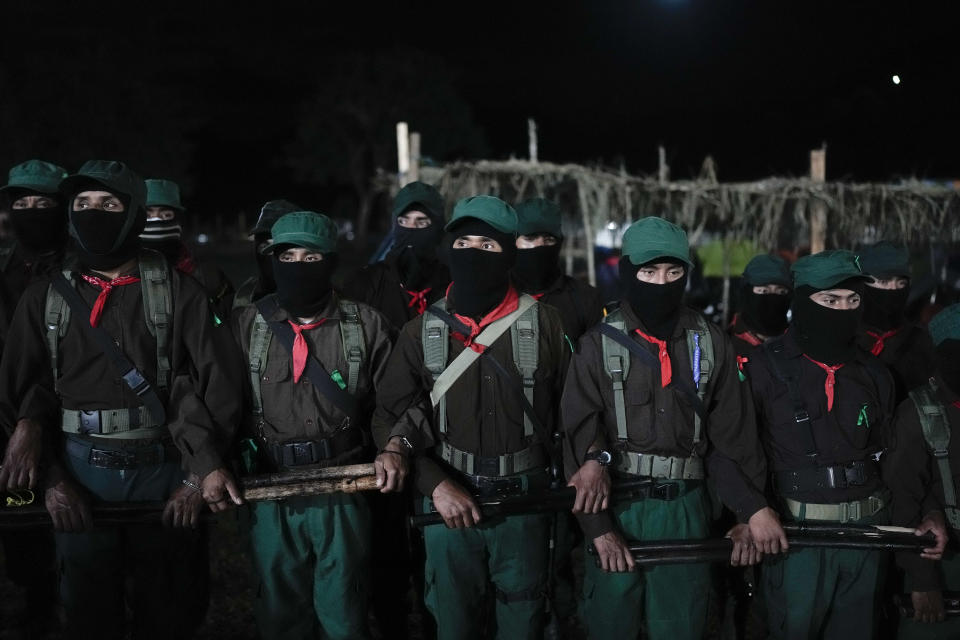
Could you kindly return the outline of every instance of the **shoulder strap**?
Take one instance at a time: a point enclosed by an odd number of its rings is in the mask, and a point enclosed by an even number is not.
[[[425,368],[430,372],[436,388],[436,381],[446,368],[449,355],[449,329],[447,324],[441,316],[441,312],[445,313],[445,297],[429,307],[422,316],[421,341]],[[446,398],[445,393],[435,405],[437,409],[437,421],[438,429],[441,434],[446,434]]]
[[[171,318],[173,313],[170,277],[167,263],[160,253],[144,249],[139,255],[139,264],[144,312],[147,328],[156,341],[157,351],[157,384],[160,389],[166,389],[169,385],[171,366],[169,357],[170,335],[172,328]]]
[[[45,302],[44,317],[46,341],[50,355],[55,391],[59,393],[59,339],[65,335],[70,319],[70,308],[60,293],[51,283],[48,287]],[[65,271],[63,275],[71,282],[71,271]]]
[[[257,279],[252,277],[243,282],[235,295],[232,304],[232,309],[234,309],[252,304],[253,302],[253,297],[257,284]]]
[[[355,398],[342,389],[331,379],[330,375],[312,353],[308,356],[304,373],[314,386],[332,403],[345,413],[349,421],[354,422],[357,415],[357,404]],[[287,322],[282,322],[266,320],[272,315],[277,306],[275,296],[259,299],[255,304],[260,315],[264,318],[270,330],[280,341],[285,349],[292,354],[294,343],[294,332]]]
[[[111,337],[101,328],[91,326],[89,322],[80,322],[81,326],[98,345],[102,352],[110,358],[114,366],[130,389],[139,397],[157,425],[166,424],[165,408],[153,387],[119,348]],[[59,293],[74,312],[86,319],[91,311],[69,280],[61,273],[54,277],[51,284]]]
[[[511,337],[514,363],[521,375],[523,382],[523,392],[527,402],[532,409],[534,401],[535,374],[538,366],[539,346],[539,305],[533,304],[523,313],[511,327]],[[533,436],[535,431],[534,424],[530,416],[524,411],[524,435],[528,438]]]
[[[481,354],[469,348],[465,348],[434,380],[434,384],[430,395],[434,408],[438,405],[449,389]],[[522,295],[518,302],[518,308],[512,312],[490,323],[473,341],[477,344],[487,346],[491,345],[517,321],[532,306],[536,305],[536,300],[527,295]],[[442,313],[437,315],[435,307],[429,307],[427,312],[437,317],[446,323],[444,316],[451,317],[441,309]]]
[[[951,438],[951,431],[945,408],[937,399],[935,384],[932,379],[929,383],[911,390],[909,394],[917,410],[923,436],[936,461],[941,478],[944,493],[945,511],[952,528],[960,528],[960,511],[957,507],[956,489],[950,464],[948,450]]]
[[[698,329],[687,330],[687,343],[697,395],[702,404],[705,397],[707,388],[713,373],[715,363],[713,342],[711,332],[706,320],[702,315],[697,314]],[[703,425],[699,414],[696,414],[693,444],[698,446],[702,437]]]
[[[626,417],[624,391],[624,383],[629,374],[630,362],[630,352],[618,341],[611,337],[609,330],[625,335],[626,330],[621,311],[617,309],[603,319],[600,327],[601,333],[602,352],[605,369],[612,382],[613,387],[615,415],[617,427],[617,438],[624,442],[627,438]]]
[[[366,358],[365,344],[358,305],[354,301],[340,299],[339,304],[341,318],[339,325],[343,349],[347,364],[347,392],[352,396],[356,395],[360,371]]]
[[[819,454],[813,434],[813,429],[806,403],[800,390],[799,380],[800,376],[799,362],[795,359],[786,358],[783,353],[785,345],[782,337],[778,337],[763,344],[761,348],[769,363],[776,378],[786,385],[793,405],[795,422],[802,429],[807,441],[805,455],[815,459]]]
[[[249,373],[251,381],[253,412],[257,417],[263,415],[261,380],[266,367],[270,342],[273,335],[269,328],[265,319],[258,310],[251,326],[248,355]]]

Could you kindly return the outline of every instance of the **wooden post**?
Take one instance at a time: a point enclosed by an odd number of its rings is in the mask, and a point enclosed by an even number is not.
[[[398,161],[398,181],[401,188],[408,183],[408,178],[410,163],[408,124],[405,122],[398,122],[396,126]]]
[[[664,145],[658,145],[658,177],[660,185],[665,185],[669,179],[669,167],[666,162],[665,149]]]
[[[595,260],[594,251],[594,234],[591,222],[589,209],[586,192],[583,183],[579,181],[577,185],[578,189],[579,201],[584,232],[584,244],[585,256],[588,272],[588,281],[591,286],[596,286]]]
[[[528,138],[529,160],[532,163],[538,163],[538,150],[537,127],[535,120],[532,118],[528,118]]]
[[[811,254],[819,253],[826,248],[826,229],[827,215],[825,203],[818,199],[812,203],[810,211],[810,250]],[[826,173],[826,145],[824,144],[821,149],[815,149],[810,151],[810,178],[812,182],[819,184],[825,183]]]
[[[731,238],[728,233],[722,241],[723,253],[722,267],[723,275],[722,303],[723,307],[722,312],[722,327],[727,327],[730,320],[730,311],[731,269],[731,261],[730,257],[731,245]]]
[[[419,180],[419,173],[421,153],[420,150],[420,132],[411,132],[409,138],[409,182],[414,182]]]

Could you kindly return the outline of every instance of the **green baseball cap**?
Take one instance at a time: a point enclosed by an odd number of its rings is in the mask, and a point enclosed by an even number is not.
[[[517,231],[517,213],[509,204],[494,196],[481,195],[465,198],[456,203],[451,220],[446,224],[445,231],[452,231],[459,223],[468,218],[473,218],[481,220],[497,230],[507,234],[516,235]]]
[[[406,211],[416,207],[431,218],[433,224],[439,224],[443,222],[445,205],[443,197],[436,188],[423,182],[415,181],[406,185],[397,193],[391,214],[395,219]]]
[[[744,269],[742,276],[743,281],[753,286],[776,284],[788,287],[793,287],[793,280],[791,276],[789,266],[782,257],[770,255],[757,255],[751,259]]]
[[[898,276],[910,277],[911,273],[909,260],[910,256],[909,251],[906,247],[898,247],[889,242],[884,241],[862,249],[859,254],[860,258],[860,265],[865,274],[880,278]]]
[[[928,330],[935,346],[948,339],[960,339],[960,302],[944,308],[931,319],[928,326]]]
[[[8,183],[0,188],[0,193],[12,189],[24,189],[45,194],[57,194],[60,182],[69,175],[65,169],[57,165],[41,160],[29,160],[10,168],[8,175]]]
[[[630,225],[623,236],[621,253],[630,260],[633,265],[638,266],[648,263],[658,258],[671,258],[679,260],[691,267],[693,266],[686,233],[681,227],[659,217],[652,216],[641,219]]]
[[[535,198],[522,202],[516,206],[516,212],[518,219],[518,235],[531,235],[539,233],[548,233],[557,238],[562,238],[562,212],[558,204],[544,198]]]
[[[858,256],[848,250],[828,250],[801,258],[795,262],[791,269],[794,276],[794,283],[795,287],[807,286],[821,290],[829,289],[842,282],[851,278],[866,279],[861,269]]]
[[[267,254],[271,253],[281,245],[294,245],[322,253],[337,253],[338,229],[333,221],[325,215],[310,211],[295,211],[284,215],[275,222],[271,229],[272,243],[264,248],[260,253]]]
[[[181,212],[185,209],[181,203],[179,186],[173,181],[162,179],[145,179],[147,193],[146,198],[146,206],[168,207],[177,211]]]

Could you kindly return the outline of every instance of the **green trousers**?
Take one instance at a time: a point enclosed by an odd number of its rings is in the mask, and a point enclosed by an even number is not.
[[[788,554],[766,559],[762,572],[763,595],[767,610],[769,638],[779,640],[810,640],[822,638],[867,639],[874,637],[876,592],[882,559],[882,552],[821,548],[791,550]]]
[[[902,618],[899,626],[897,640],[955,640],[960,637],[960,618],[948,618],[942,623],[915,623],[912,618]],[[960,592],[960,555],[948,550],[940,564],[942,579],[945,591]],[[908,576],[905,582],[905,590],[908,595],[912,590]]]
[[[291,640],[322,637],[334,640],[370,638],[367,622],[368,579],[370,548],[370,513],[366,500],[361,495],[336,493],[326,495],[253,503],[251,507],[251,550],[253,562],[259,581],[254,608],[260,635],[264,639],[281,638]]]
[[[488,582],[494,586],[496,637],[505,640],[543,640],[545,594],[549,554],[548,547],[552,515],[520,515],[490,520],[468,529],[447,529],[443,524],[427,526],[424,530],[426,552],[425,601],[437,624],[438,640],[470,640],[480,638],[483,628],[484,603]]]
[[[157,523],[116,527],[99,527],[85,533],[59,533],[55,535],[59,576],[60,596],[65,612],[65,637],[109,639],[126,637],[128,631],[137,640],[148,638],[189,638],[205,616],[209,584],[206,529],[166,529]],[[90,465],[82,451],[68,449],[63,457],[71,474],[97,501],[163,501],[178,487],[183,476],[178,459],[132,469],[108,469]],[[128,630],[126,622],[128,608],[133,614]]]
[[[587,556],[584,583],[584,598],[581,616],[591,638],[598,640],[609,638],[634,639],[638,637],[644,616],[646,620],[647,637],[651,640],[700,640],[704,634],[711,591],[710,564],[664,565],[631,573],[607,573],[596,567],[591,557]],[[680,497],[672,501],[649,499],[615,505],[612,510],[623,536],[629,540],[648,540],[702,538],[708,536],[710,509],[704,486],[693,485],[682,488]]]

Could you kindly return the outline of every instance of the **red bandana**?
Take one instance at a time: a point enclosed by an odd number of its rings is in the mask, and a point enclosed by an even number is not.
[[[405,293],[411,296],[411,298],[407,306],[410,308],[416,306],[417,314],[422,315],[425,311],[428,305],[426,297],[428,293],[433,289],[431,288],[427,288],[420,291],[410,290],[403,289]]]
[[[288,322],[296,334],[294,342],[292,354],[293,374],[293,382],[298,383],[305,369],[309,351],[306,341],[302,334],[303,330],[309,330],[320,326],[327,320],[325,318],[310,324],[300,325],[288,319]]]
[[[742,340],[746,342],[752,346],[758,346],[764,343],[753,334],[748,331],[742,332],[744,333],[735,334],[734,338],[735,337]]]
[[[541,293],[534,294],[530,294],[535,300],[540,301],[541,299],[545,294],[545,292],[541,292]]]
[[[89,320],[92,327],[97,327],[107,299],[113,288],[117,286],[122,286],[139,282],[141,281],[138,277],[130,276],[122,276],[109,281],[109,282],[98,277],[82,274],[81,277],[90,284],[99,287],[100,291],[92,309]]]
[[[815,360],[804,354],[805,359],[806,358],[824,370],[827,374],[825,385],[825,392],[827,399],[827,403],[828,413],[832,410],[834,399],[835,373],[845,365],[841,364],[834,366],[830,366]]]
[[[667,350],[667,344],[665,340],[661,340],[657,338],[644,333],[639,329],[635,329],[636,333],[652,344],[655,344],[659,348],[658,357],[660,362],[661,378],[662,387],[667,387],[670,383],[672,379],[672,367]]]
[[[456,332],[450,333],[453,337],[468,347],[479,353],[483,353],[485,346],[472,342],[487,325],[515,311],[519,305],[519,296],[515,288],[511,285],[501,303],[480,320],[479,325],[471,318],[454,313],[453,315],[470,330],[470,336],[465,336]],[[448,297],[453,284],[452,282],[448,287],[446,292]]]
[[[901,328],[898,328],[893,330],[887,331],[881,334],[876,333],[871,331],[867,331],[867,334],[876,339],[870,351],[874,356],[879,356],[885,348],[885,340],[895,335],[900,332]]]

